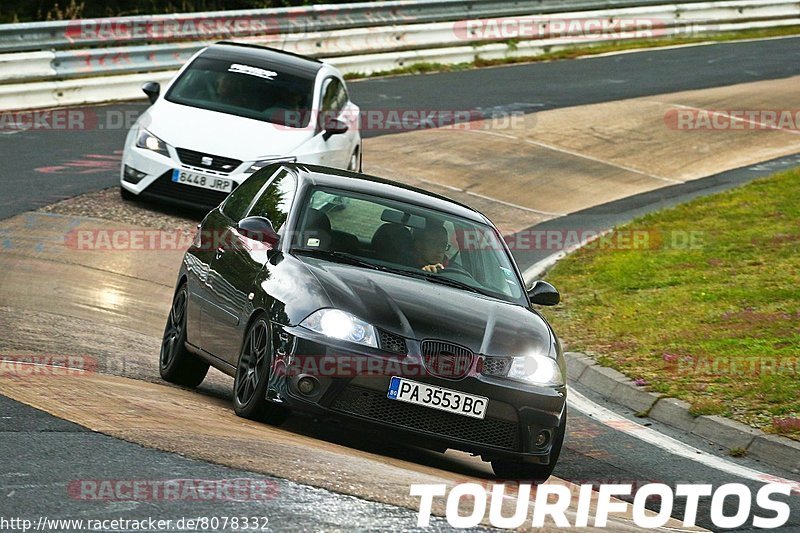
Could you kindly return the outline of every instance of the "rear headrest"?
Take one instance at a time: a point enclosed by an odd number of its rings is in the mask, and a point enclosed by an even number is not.
[[[385,222],[418,228],[424,228],[426,224],[425,218],[420,216],[407,213],[397,210],[386,208],[381,215],[381,220]]]
[[[312,230],[330,232],[331,230],[331,222],[327,215],[316,209],[310,208],[307,217],[306,230]]]

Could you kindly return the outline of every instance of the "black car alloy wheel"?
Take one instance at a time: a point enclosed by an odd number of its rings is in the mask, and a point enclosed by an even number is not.
[[[185,346],[186,338],[186,313],[188,302],[188,289],[184,283],[176,292],[166,324],[161,346],[159,366],[160,374],[164,380],[177,384],[189,387],[195,387],[203,381],[209,369],[209,365],[187,350]]]
[[[272,350],[270,326],[265,318],[260,317],[252,322],[245,336],[235,376],[234,389],[234,409],[237,415],[245,418],[264,421],[273,424],[281,424],[286,418],[288,413],[283,407],[266,400],[266,395],[272,363]]]

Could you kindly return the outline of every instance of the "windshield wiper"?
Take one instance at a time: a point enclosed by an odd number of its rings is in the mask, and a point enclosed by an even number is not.
[[[348,264],[376,270],[389,270],[383,267],[363,260],[357,256],[346,252],[308,248],[295,248],[293,251],[307,254]]]
[[[441,274],[436,274],[428,273],[423,271],[422,276],[427,280],[432,282],[450,286],[453,287],[471,291],[486,296],[493,296],[469,284],[445,277],[442,277]]]

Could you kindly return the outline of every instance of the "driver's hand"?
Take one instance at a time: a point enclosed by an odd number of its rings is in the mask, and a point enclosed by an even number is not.
[[[421,270],[432,273],[437,273],[445,268],[441,263],[435,263],[437,264],[423,266]]]

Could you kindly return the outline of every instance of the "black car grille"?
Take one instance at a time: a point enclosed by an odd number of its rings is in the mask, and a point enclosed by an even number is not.
[[[510,357],[484,357],[483,360],[481,374],[493,376],[506,376],[511,366],[512,360]]]
[[[220,172],[229,173],[236,169],[242,162],[242,161],[231,158],[210,154],[203,153],[183,148],[176,148],[179,157],[182,163],[202,169],[208,169]],[[211,158],[211,165],[203,164],[202,160],[204,157]]]
[[[217,191],[176,183],[171,180],[172,175],[172,171],[170,170],[159,177],[149,186],[144,190],[142,194],[156,196],[179,201],[180,202],[205,207],[212,209],[220,204],[228,195],[228,193]],[[234,182],[234,189],[237,184]]]
[[[407,355],[407,347],[405,339],[402,337],[385,331],[379,330],[379,341],[381,349],[391,353]]]
[[[434,409],[388,399],[384,393],[350,385],[336,399],[332,406],[334,410],[413,430],[422,431],[440,436],[458,439],[472,443],[515,451],[519,451],[518,427],[516,423],[488,417],[482,420],[449,413]]]
[[[421,342],[421,350],[425,367],[432,375],[448,379],[460,379],[466,376],[472,367],[474,357],[472,352],[468,349],[451,343],[430,340]]]

